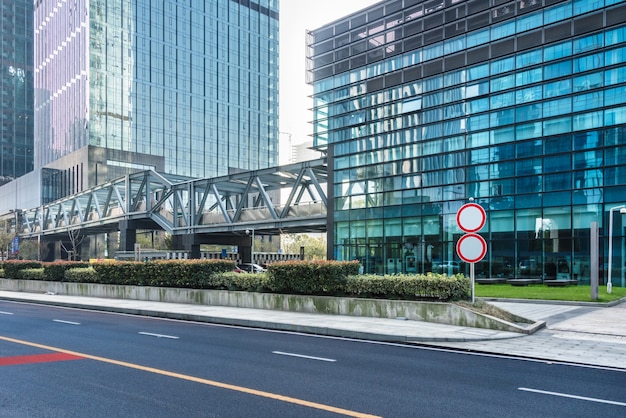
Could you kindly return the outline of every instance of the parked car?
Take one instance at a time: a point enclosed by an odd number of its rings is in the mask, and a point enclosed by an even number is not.
[[[253,273],[262,273],[267,271],[265,268],[257,264],[247,263],[242,263],[244,264],[240,264],[236,267],[246,272]]]
[[[443,273],[447,274],[449,273],[456,274],[460,272],[460,266],[458,262],[452,261],[447,261],[443,262],[437,262],[433,263],[433,269],[432,269],[434,273]]]

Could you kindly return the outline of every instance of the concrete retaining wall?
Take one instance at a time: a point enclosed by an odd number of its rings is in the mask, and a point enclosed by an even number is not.
[[[533,322],[522,318],[515,318],[516,324],[475,312],[452,303],[429,302],[355,298],[292,295],[216,290],[209,290],[94,284],[5,279],[0,279],[0,290],[21,292],[40,293],[50,292],[62,295],[139,300],[162,302],[277,310],[338,315],[361,316],[380,318],[392,318],[432,322],[436,323],[526,333],[532,332],[527,325]]]

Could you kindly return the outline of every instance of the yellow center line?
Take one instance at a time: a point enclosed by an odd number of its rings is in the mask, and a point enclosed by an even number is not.
[[[77,352],[8,337],[0,336],[0,340],[42,349],[81,357],[92,360],[143,371],[189,381],[206,385],[239,392],[299,405],[352,417],[367,418],[381,418],[377,416],[358,412],[304,400],[239,386],[168,371],[140,365],[92,355]]]

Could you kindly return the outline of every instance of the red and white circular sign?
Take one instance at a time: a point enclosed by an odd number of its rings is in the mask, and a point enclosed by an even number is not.
[[[484,225],[486,221],[486,214],[483,208],[479,205],[475,203],[467,203],[458,210],[456,217],[457,223],[460,229],[468,233],[473,233],[479,231]]]
[[[487,245],[485,240],[479,235],[471,233],[469,233],[462,236],[457,243],[456,248],[458,256],[464,261],[468,263],[475,263],[483,259],[487,250]]]

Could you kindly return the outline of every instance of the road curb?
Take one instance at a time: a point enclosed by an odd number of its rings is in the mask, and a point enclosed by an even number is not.
[[[159,318],[189,321],[222,325],[273,330],[277,331],[294,332],[343,338],[359,339],[386,342],[423,344],[421,343],[472,342],[478,342],[492,340],[502,340],[527,336],[528,334],[521,333],[504,336],[450,337],[438,337],[428,336],[422,337],[414,335],[397,335],[337,328],[326,326],[307,325],[274,321],[234,318],[225,316],[207,315],[202,315],[190,313],[172,312],[155,309],[146,309],[61,301],[21,298],[2,296],[0,300],[4,300],[16,302],[40,304],[58,307],[90,310],[97,311]]]

